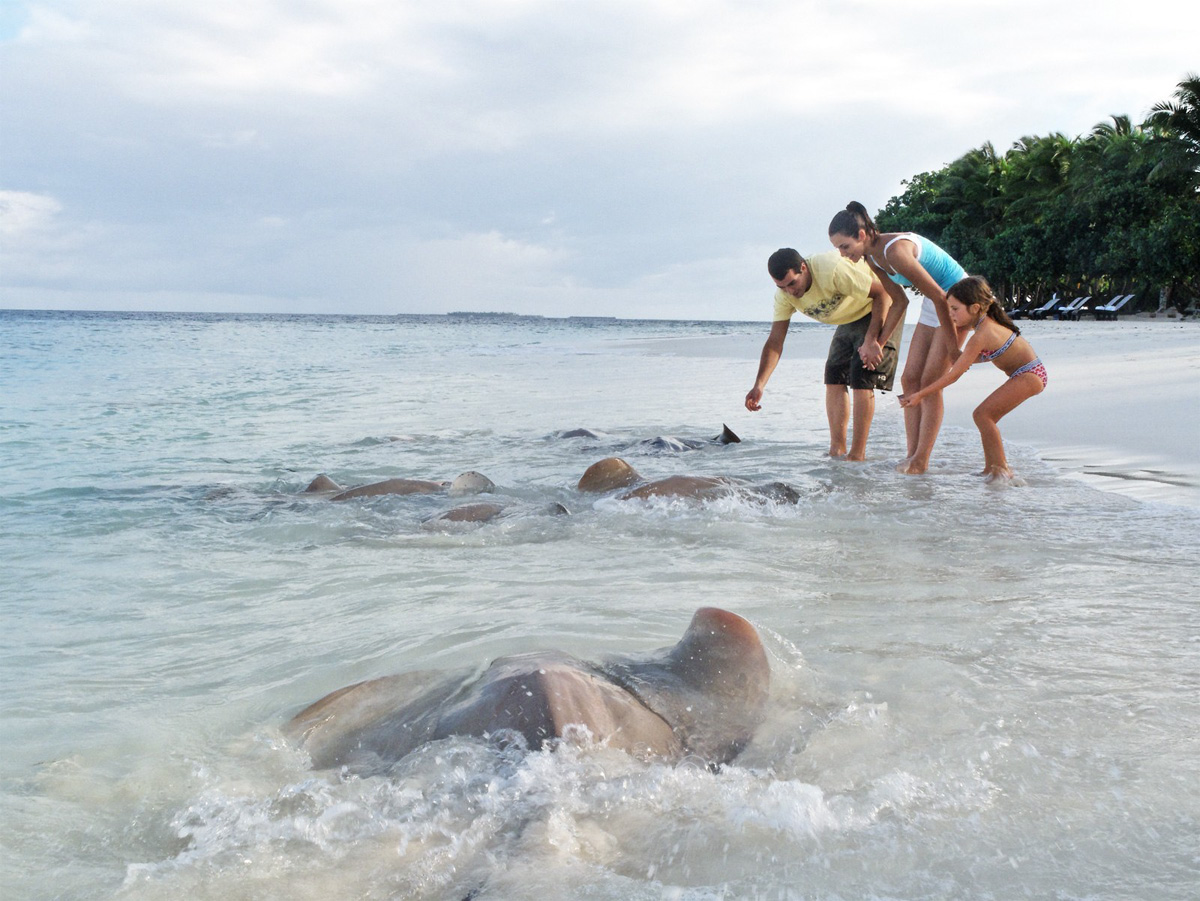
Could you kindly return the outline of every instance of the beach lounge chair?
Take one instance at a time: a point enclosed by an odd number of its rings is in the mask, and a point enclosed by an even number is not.
[[[1010,302],[1004,306],[1010,318],[1016,319],[1023,318],[1027,313],[1032,304],[1032,299],[1027,296],[1022,298],[1012,298]]]
[[[1055,292],[1047,303],[1040,307],[1026,311],[1030,319],[1043,319],[1052,310],[1059,306],[1061,302]]]
[[[1093,308],[1093,312],[1097,320],[1103,320],[1114,321],[1118,319],[1118,314],[1135,296],[1135,294],[1128,294],[1115,296],[1107,303]]]
[[[1079,313],[1091,298],[1091,295],[1076,298],[1064,305],[1057,307],[1055,311],[1055,318],[1059,320],[1078,320],[1080,317]]]

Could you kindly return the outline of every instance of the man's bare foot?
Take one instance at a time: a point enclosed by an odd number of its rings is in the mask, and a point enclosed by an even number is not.
[[[1014,481],[1015,476],[1011,469],[1005,467],[996,466],[992,467],[987,467],[981,474],[985,477],[985,481],[990,483],[999,481],[1010,482]]]
[[[896,471],[902,474],[917,475],[926,473],[928,468],[928,464],[917,460],[913,458],[908,458],[896,466]]]
[[[839,459],[854,462],[865,462],[866,459],[865,454],[857,455],[851,453],[847,453]]]
[[[844,447],[840,449],[831,446],[827,455],[834,459],[845,459],[847,455],[847,451]]]

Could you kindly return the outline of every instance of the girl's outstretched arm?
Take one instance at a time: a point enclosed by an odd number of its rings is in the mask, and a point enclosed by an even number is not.
[[[938,379],[913,394],[900,395],[899,400],[902,407],[918,404],[927,396],[935,392],[940,391],[957,381],[978,359],[983,348],[983,341],[977,330],[971,336],[961,354],[947,372]]]

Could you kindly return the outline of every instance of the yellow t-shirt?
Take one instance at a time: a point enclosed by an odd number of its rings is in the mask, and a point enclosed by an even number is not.
[[[824,323],[839,325],[856,321],[871,312],[872,301],[868,293],[874,276],[864,259],[854,263],[835,250],[816,254],[807,258],[806,263],[812,275],[812,283],[803,296],[796,298],[780,289],[775,293],[773,321],[789,320],[796,311]]]

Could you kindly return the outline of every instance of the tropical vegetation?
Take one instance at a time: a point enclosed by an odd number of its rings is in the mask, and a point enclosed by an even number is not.
[[[1076,139],[1057,134],[1024,137],[1001,155],[987,142],[939,170],[920,174],[907,181],[903,193],[890,199],[876,219],[881,231],[913,231],[929,237],[956,257],[969,272],[985,275],[1008,304],[1035,306],[1057,293],[1061,298],[1087,294],[1097,298],[1136,292],[1139,306],[1155,308],[1171,300],[1182,308],[1200,293],[1200,77],[1190,73],[1178,86],[1173,100],[1157,104],[1141,125],[1120,114]]]

